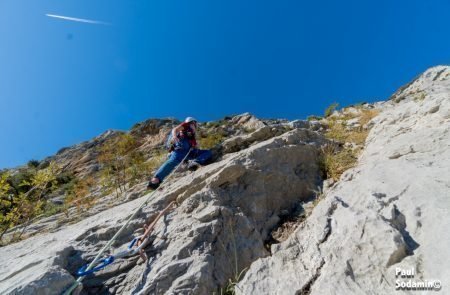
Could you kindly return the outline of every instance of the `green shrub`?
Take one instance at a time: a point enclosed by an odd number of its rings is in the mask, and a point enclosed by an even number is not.
[[[348,129],[345,124],[345,120],[338,121],[336,118],[330,118],[327,131],[325,133],[325,138],[342,143],[351,143],[359,147],[364,144],[369,132],[368,128],[362,127],[365,125],[380,112],[375,109],[362,109],[360,114],[355,116],[351,115],[351,117],[358,117],[361,126],[356,128]],[[336,144],[331,144],[322,148],[320,164],[325,178],[333,178],[334,180],[338,180],[342,173],[356,164],[360,148],[353,149],[349,147],[338,148]]]
[[[1,175],[0,188],[0,241],[7,230],[19,224],[23,225],[21,229],[15,232],[17,239],[20,239],[25,230],[32,220],[43,213],[47,201],[44,197],[54,190],[57,184],[56,176],[61,169],[54,163],[50,163],[46,169],[39,170],[31,169],[22,169],[17,173],[13,175],[5,174]]]
[[[357,161],[357,156],[356,152],[350,149],[343,148],[339,149],[334,145],[327,145],[321,148],[321,154],[319,162],[319,165],[326,179],[331,178],[337,181],[344,172],[349,169],[355,166]]]
[[[93,187],[95,187],[96,183],[95,179],[92,177],[87,177],[87,178],[75,180],[73,185],[71,189],[67,191],[66,196],[63,207],[67,217],[68,215],[68,208],[73,207],[71,206],[76,206],[78,213],[80,213],[89,209],[95,204],[96,200],[90,193]]]
[[[336,109],[339,105],[339,104],[335,102],[333,103],[328,107],[326,109],[324,113],[324,117],[329,117]]]
[[[207,149],[213,148],[215,146],[223,141],[224,137],[222,134],[218,133],[210,133],[199,139],[199,144],[200,148]]]
[[[353,107],[358,108],[362,108],[365,106],[363,105],[369,104],[365,101],[360,102],[356,103]]]
[[[131,156],[137,147],[137,140],[130,134],[121,134],[103,145],[100,149],[98,160],[102,165],[102,187],[106,192],[115,191],[117,196],[118,196],[124,192],[126,184],[130,179],[128,173],[130,166],[133,165],[133,160]]]
[[[9,182],[11,186],[15,191],[15,194],[24,193],[28,191],[31,187],[29,184],[34,175],[35,175],[36,171],[35,169],[25,168],[20,168],[19,171],[9,177]]]
[[[323,119],[323,117],[314,115],[311,115],[307,117],[307,120],[310,121],[318,121]]]
[[[40,162],[40,163],[38,167],[37,167],[39,170],[47,168],[50,164],[50,161],[44,161]]]
[[[62,205],[58,205],[51,202],[47,202],[44,207],[43,209],[43,213],[42,213],[44,217],[48,217],[54,215],[63,211],[64,210],[64,206]]]
[[[33,160],[28,161],[27,166],[30,168],[37,168],[40,164],[41,163],[37,160],[31,159]]]
[[[415,93],[413,97],[414,101],[418,102],[419,101],[423,101],[426,97],[426,93],[423,91],[419,91]]]
[[[101,147],[98,159],[102,167],[100,172],[101,176],[101,188],[104,195],[114,192],[117,198],[124,193],[128,186],[131,186],[142,181],[149,176],[153,169],[160,166],[166,158],[167,152],[160,150],[154,152],[152,157],[146,162],[144,153],[138,150],[139,145],[135,137],[130,134],[121,134]]]
[[[62,172],[56,176],[56,179],[58,186],[63,186],[61,185],[66,184],[70,182],[74,179],[74,177],[73,173],[69,172]]]

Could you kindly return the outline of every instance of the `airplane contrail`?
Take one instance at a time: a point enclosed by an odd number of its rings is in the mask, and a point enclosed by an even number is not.
[[[79,22],[92,24],[111,25],[111,24],[106,22],[94,20],[85,19],[72,17],[58,15],[50,14],[44,14],[49,17],[61,19],[66,20]]]

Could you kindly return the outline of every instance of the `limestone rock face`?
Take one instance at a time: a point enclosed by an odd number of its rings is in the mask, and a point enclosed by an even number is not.
[[[232,123],[238,125],[239,127],[239,125],[247,129],[254,130],[255,130],[263,127],[267,125],[262,121],[257,118],[253,115],[249,113],[246,113],[232,117]]]
[[[53,161],[65,169],[72,171],[76,174],[82,176],[88,175],[98,170],[98,163],[97,159],[98,155],[98,150],[94,147],[99,147],[108,141],[123,133],[122,131],[109,130],[92,139],[70,147],[60,149],[55,155],[47,158],[42,162],[48,162]]]
[[[316,187],[321,180],[317,159],[318,148],[325,140],[317,133],[303,129],[297,129],[252,145],[238,152],[229,154],[222,160],[202,168],[194,173],[180,177],[163,191],[156,191],[149,203],[115,243],[113,253],[126,247],[134,235],[142,233],[141,226],[155,215],[171,201],[177,200],[180,205],[157,224],[153,246],[147,248],[148,262],[137,264],[138,256],[119,260],[94,276],[84,279],[83,292],[94,294],[105,292],[124,294],[211,294],[226,284],[227,280],[259,258],[270,255],[264,244],[270,230],[277,225],[281,211],[292,211],[304,200],[311,196],[311,189]],[[77,223],[65,226],[56,232],[37,235],[23,241],[0,248],[0,294],[59,294],[74,281],[74,274],[79,267],[92,259],[104,244],[111,238],[134,208],[143,202],[143,197],[83,219]]]
[[[283,129],[285,128],[264,126],[253,132],[249,134],[241,135],[236,136],[226,140],[222,144],[222,152],[228,154],[226,153],[231,153],[239,151],[248,147],[253,143],[263,141],[270,138],[283,133],[287,130]]]
[[[48,162],[53,161],[60,166],[81,178],[91,175],[99,170],[99,165],[98,158],[101,147],[118,136],[126,132],[113,130],[109,130],[92,139],[73,146],[60,149],[54,156],[48,157],[41,162]],[[137,124],[131,129],[130,134],[134,136],[138,141],[138,149],[143,152],[149,154],[155,147],[163,145],[167,135],[173,126],[180,122],[173,119],[150,119]]]
[[[395,94],[392,99],[381,107],[385,110],[373,120],[373,127],[366,142],[366,146],[357,166],[343,174],[339,182],[326,192],[324,198],[314,209],[312,213],[285,242],[272,246],[272,256],[259,259],[254,262],[236,289],[238,294],[396,294],[405,292],[396,290],[396,267],[405,270],[414,268],[416,274],[413,279],[418,281],[439,279],[442,283],[442,292],[448,293],[450,289],[450,249],[450,95],[450,67],[436,67],[427,71],[412,83]]]
[[[231,278],[239,281],[234,290],[240,294],[411,294],[402,290],[396,291],[395,269],[415,269],[414,281],[441,279],[443,295],[450,292],[450,233],[450,68],[439,66],[431,69],[395,93],[390,101],[364,106],[381,110],[380,114],[371,120],[351,119],[345,122],[345,128],[371,130],[356,167],[345,172],[339,181],[323,179],[320,153],[328,142],[320,132],[326,133],[327,119],[315,121],[260,120],[248,113],[205,124],[207,132],[220,131],[225,141],[217,147],[217,161],[194,172],[179,171],[156,192],[142,196],[146,188],[144,182],[129,187],[123,199],[114,203],[110,195],[99,197],[99,202],[85,214],[64,223],[62,213],[38,220],[27,228],[34,235],[26,239],[0,248],[0,294],[60,294],[75,281],[77,269],[90,261],[144,201],[149,201],[105,254],[114,254],[127,248],[131,240],[144,232],[143,225],[153,221],[157,214],[171,202],[176,200],[177,206],[157,222],[152,236],[153,242],[145,250],[149,259],[145,263],[137,256],[122,258],[93,275],[87,276],[74,294],[220,294]],[[122,132],[109,131],[91,140],[61,151],[51,158],[81,175],[86,175],[97,168],[97,148]],[[161,147],[170,128],[177,124],[176,120],[148,120],[133,127],[130,133],[138,139],[140,150],[147,154]],[[304,215],[295,221],[285,219],[302,211]],[[340,121],[345,115],[336,110],[335,119]],[[361,107],[355,107],[348,112],[361,113]],[[273,240],[273,232],[283,239]]]

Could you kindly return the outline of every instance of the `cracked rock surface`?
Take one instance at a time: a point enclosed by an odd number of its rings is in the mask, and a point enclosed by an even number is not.
[[[106,254],[113,254],[125,249],[133,238],[143,233],[143,224],[148,224],[171,202],[176,200],[178,206],[157,222],[150,245],[144,249],[149,260],[145,263],[137,256],[120,259],[94,275],[88,276],[74,294],[219,294],[231,279],[235,279],[243,271],[243,276],[235,288],[236,294],[403,294],[395,289],[395,268],[415,269],[417,280],[442,280],[442,294],[450,294],[450,230],[450,68],[439,66],[431,69],[395,93],[390,101],[376,104],[382,113],[366,124],[372,127],[357,166],[345,172],[338,182],[323,181],[318,161],[321,148],[327,141],[317,130],[323,130],[322,123],[302,121],[288,122],[284,120],[262,121],[249,114],[243,114],[223,121],[217,130],[230,128],[229,121],[243,130],[234,128],[217,151],[218,160],[192,173],[179,172],[163,191],[157,191]],[[55,227],[44,227],[37,223],[32,231],[38,233],[25,240],[0,248],[0,294],[60,294],[74,282],[77,270],[91,260],[149,195],[139,197],[145,183],[140,183],[130,193],[130,198],[111,208],[106,205],[81,219]],[[91,148],[117,133],[108,132],[93,140],[61,151],[55,156],[62,162],[68,161],[83,174],[88,174],[97,166]],[[162,142],[173,121],[147,120],[130,131],[147,136],[142,149],[149,152],[154,142]],[[286,218],[307,207],[308,214],[304,215],[280,243],[269,246],[271,233]],[[318,202],[311,202],[314,192],[322,184],[325,193]],[[354,120],[347,124],[353,128],[364,127]],[[45,223],[57,223],[57,216],[51,216]]]
[[[93,276],[88,276],[83,282],[82,294],[211,294],[227,284],[227,280],[259,258],[269,255],[264,243],[271,229],[278,223],[280,211],[291,211],[303,200],[311,196],[311,189],[316,187],[321,181],[317,157],[319,146],[325,141],[320,134],[304,129],[296,129],[260,142],[254,142],[253,137],[240,139],[240,144],[234,145],[236,152],[228,154],[222,160],[179,178],[162,191],[158,191],[147,206],[121,235],[113,246],[112,254],[125,248],[133,238],[142,232],[142,225],[153,217],[171,201],[177,200],[179,206],[157,222],[153,245],[145,248],[149,259],[146,263],[138,262],[138,256],[118,260]],[[124,223],[128,215],[143,202],[143,197],[96,214],[72,225],[66,225],[56,232],[37,235],[23,241],[0,248],[0,294],[59,294],[73,283],[77,268],[90,261]]]
[[[414,268],[416,273],[415,280],[441,279],[443,293],[450,293],[450,229],[450,68],[441,66],[430,69],[414,81],[396,93],[391,100],[383,105],[383,112],[374,119],[372,129],[367,140],[365,149],[359,160],[359,165],[343,174],[339,182],[325,193],[325,198],[314,209],[312,213],[286,241],[272,246],[272,256],[259,259],[253,263],[243,279],[236,288],[237,294],[398,294],[405,291],[395,291],[395,268],[409,269]]]

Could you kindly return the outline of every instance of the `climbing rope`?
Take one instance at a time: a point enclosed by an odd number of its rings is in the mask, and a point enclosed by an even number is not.
[[[101,269],[114,262],[115,259],[139,253],[141,249],[143,249],[148,242],[149,237],[144,237],[145,234],[133,239],[129,246],[127,250],[120,252],[116,255],[101,259],[101,257],[106,250],[109,249],[117,238],[128,225],[135,217],[140,210],[147,205],[153,195],[157,190],[151,192],[145,201],[137,208],[133,214],[131,214],[125,223],[108,242],[98,253],[95,257],[93,261],[86,267],[82,267],[78,272],[79,278],[72,284],[70,288],[66,290],[63,294],[66,295],[70,295],[74,289],[75,290],[85,277],[85,276]],[[185,161],[191,152],[193,148],[190,148],[187,154],[177,166],[170,174],[163,183],[168,183],[168,179],[174,174]],[[139,245],[136,249],[132,249],[135,243],[140,241],[142,237],[144,239]],[[171,206],[174,203],[172,202],[163,212]],[[99,266],[97,264],[100,262]],[[161,186],[164,187],[164,184]]]
[[[114,262],[116,259],[136,254],[140,254],[144,261],[148,260],[143,250],[147,245],[150,238],[150,234],[154,228],[159,219],[176,203],[173,200],[166,208],[161,211],[148,227],[145,228],[145,232],[140,236],[133,239],[127,249],[116,254],[101,260],[99,264],[95,267],[87,271],[88,264],[85,265],[78,270],[77,275],[80,276],[85,276],[93,273],[102,269],[108,265]],[[136,244],[137,246],[134,250],[133,247]]]

